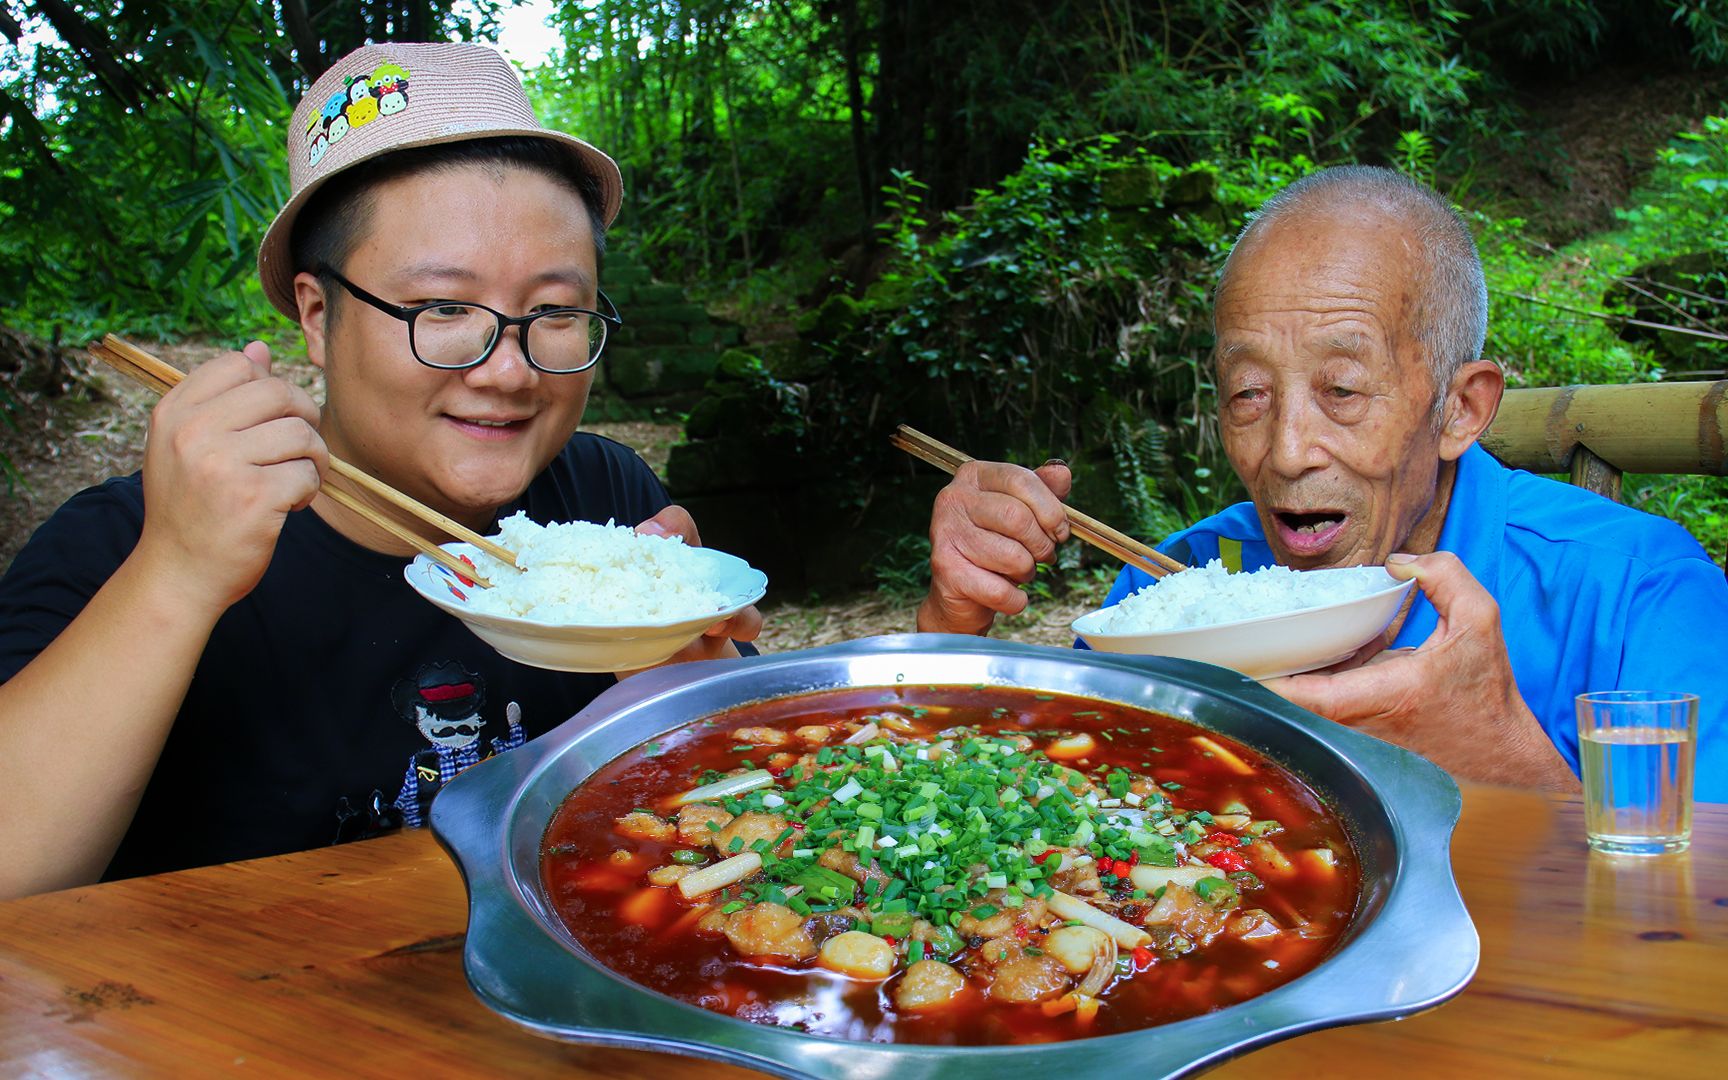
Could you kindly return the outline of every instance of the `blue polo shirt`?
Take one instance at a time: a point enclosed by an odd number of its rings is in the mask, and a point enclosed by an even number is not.
[[[1728,625],[1728,581],[1692,536],[1675,523],[1628,508],[1578,487],[1506,468],[1479,446],[1472,446],[1460,460],[1438,547],[1454,553],[1497,601],[1512,670],[1523,698],[1574,772],[1580,767],[1573,695],[1589,691],[1632,689],[1688,691],[1700,697],[1695,797],[1700,802],[1728,802],[1728,658],[1723,647]],[[1252,503],[1237,504],[1169,538],[1159,549],[1194,566],[1220,557],[1233,568],[1256,570],[1275,562]],[[1419,647],[1438,625],[1436,610],[1420,590],[1392,647]],[[1153,582],[1150,574],[1125,567],[1105,602],[1106,608]]]

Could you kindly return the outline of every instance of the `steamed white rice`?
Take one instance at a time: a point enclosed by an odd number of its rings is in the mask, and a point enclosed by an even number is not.
[[[1363,597],[1388,586],[1391,579],[1380,573],[1302,573],[1277,564],[1252,572],[1229,573],[1216,558],[1203,567],[1195,567],[1169,575],[1131,595],[1103,613],[1096,626],[1097,632],[1108,634],[1150,633],[1197,627],[1285,613]]]
[[[542,526],[519,513],[500,522],[500,532],[491,538],[516,554],[521,572],[488,556],[480,558],[479,568],[495,587],[468,591],[469,607],[478,612],[565,625],[626,625],[664,621],[716,612],[729,606],[727,597],[719,589],[711,564],[686,545],[680,537],[641,536],[628,526],[574,522]]]

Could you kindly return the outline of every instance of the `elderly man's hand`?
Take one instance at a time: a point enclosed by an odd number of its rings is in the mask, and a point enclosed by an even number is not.
[[[703,635],[657,666],[707,659],[735,658],[741,655],[734,642],[755,640],[763,627],[763,618],[753,604],[729,619],[718,622],[708,628]],[[679,536],[691,547],[701,547],[701,540],[693,518],[684,508],[672,504],[635,528],[640,535]],[[617,677],[622,679],[646,669],[617,672]]]
[[[1024,609],[1028,600],[1018,586],[1032,580],[1037,564],[1053,559],[1056,545],[1068,539],[1069,529],[1062,501],[1070,491],[1072,478],[1064,463],[1051,461],[1035,471],[1002,462],[970,462],[962,466],[935,500],[930,529],[932,583],[916,617],[919,631],[982,634],[989,630],[996,613],[1015,614]]]
[[[1435,631],[1419,648],[1381,651],[1356,667],[1325,674],[1305,674],[1267,681],[1266,686],[1302,707],[1424,755],[1459,778],[1485,782],[1573,790],[1577,781],[1518,692],[1505,646],[1497,603],[1451,552],[1438,552],[1423,556],[1393,555],[1386,568],[1397,577],[1414,578],[1439,615]]]

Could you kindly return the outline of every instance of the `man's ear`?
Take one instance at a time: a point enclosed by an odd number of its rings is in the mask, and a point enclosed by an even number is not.
[[[1444,419],[1440,433],[1440,455],[1443,461],[1456,461],[1487,430],[1496,415],[1505,387],[1504,373],[1495,361],[1478,360],[1466,364],[1455,374],[1449,387]]]
[[[300,323],[309,359],[312,364],[321,370],[325,369],[326,357],[326,333],[330,310],[327,297],[322,284],[316,276],[308,272],[301,272],[296,275],[293,282]]]

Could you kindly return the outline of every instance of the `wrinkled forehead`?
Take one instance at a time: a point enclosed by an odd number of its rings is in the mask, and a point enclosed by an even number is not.
[[[1413,231],[1378,213],[1294,213],[1244,237],[1233,254],[1217,295],[1214,318],[1218,359],[1239,355],[1267,336],[1297,337],[1307,344],[1345,353],[1399,352],[1413,334],[1424,273],[1420,243]]]

